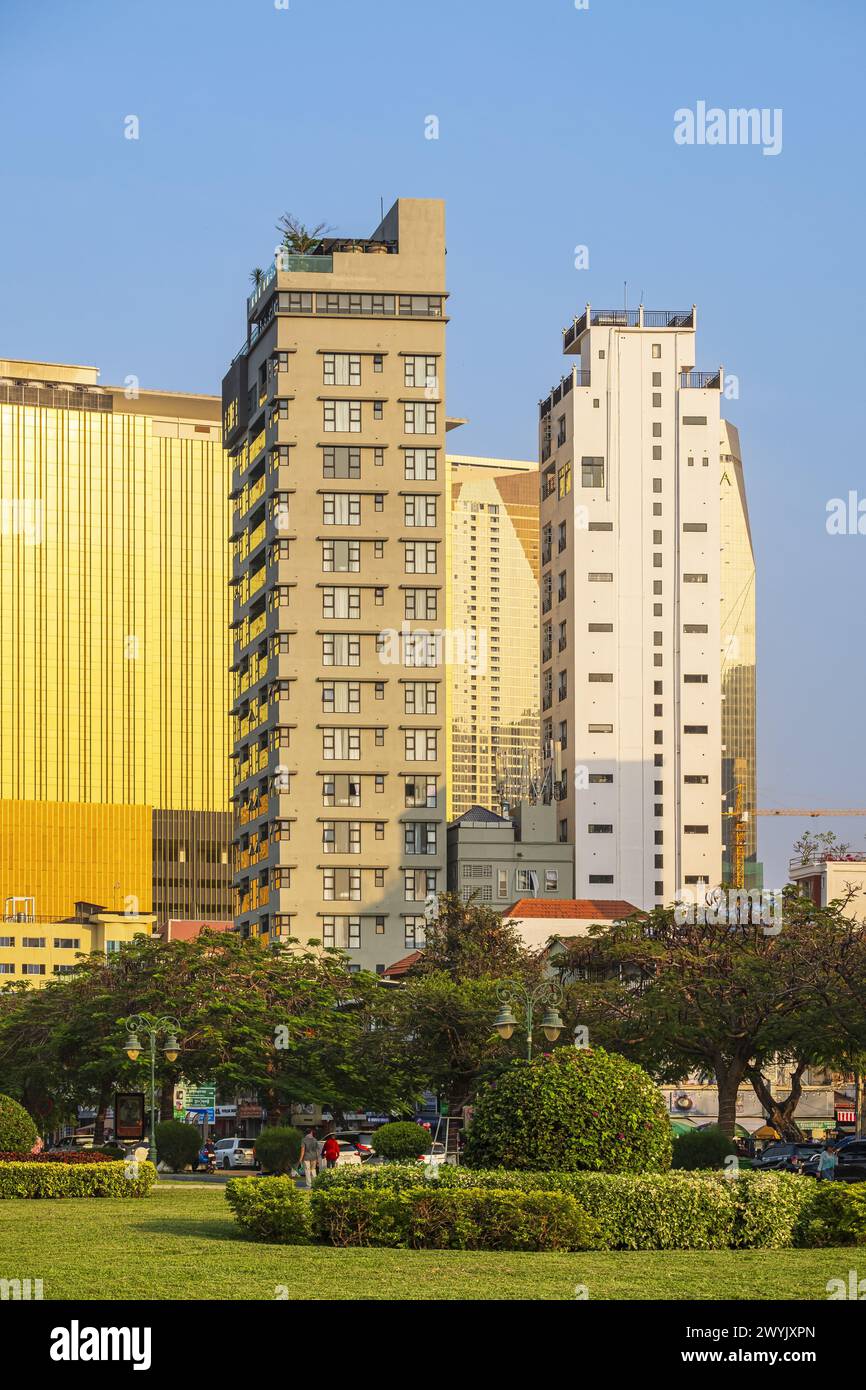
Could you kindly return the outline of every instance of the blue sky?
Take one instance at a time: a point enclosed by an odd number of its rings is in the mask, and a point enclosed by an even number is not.
[[[463,452],[535,457],[536,403],[565,368],[559,331],[588,300],[601,307],[643,301],[651,307],[699,306],[699,367],[723,366],[740,378],[740,396],[727,410],[741,431],[759,568],[759,799],[763,805],[866,806],[866,760],[861,733],[866,648],[862,612],[866,536],[828,536],[826,501],[866,487],[862,456],[864,351],[862,58],[866,12],[861,0],[730,0],[724,5],[666,0],[593,0],[580,12],[571,0],[440,0],[436,5],[398,0],[291,0],[284,11],[269,0],[79,0],[78,4],[1,0],[0,109],[4,134],[0,354],[98,364],[109,383],[135,373],[143,386],[213,391],[243,335],[248,270],[272,255],[275,220],[284,209],[348,235],[367,235],[397,195],[447,199],[450,300],[449,409],[472,422],[451,440]],[[754,147],[680,147],[673,141],[674,111],[702,100],[710,106],[783,108],[783,151],[775,158]],[[779,882],[799,820],[759,826],[769,884]],[[866,821],[810,823],[835,829],[866,849]],[[577,244],[589,246],[590,270],[573,268]],[[140,140],[124,139],[126,116],[140,118]],[[424,139],[425,116],[439,117],[439,140]]]

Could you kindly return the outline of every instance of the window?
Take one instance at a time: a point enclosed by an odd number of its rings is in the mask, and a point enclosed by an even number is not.
[[[390,316],[395,314],[395,296],[391,294],[372,294],[325,292],[316,294],[316,314],[358,315],[367,316]]]
[[[588,531],[601,532],[613,532],[613,523],[609,521],[590,521],[587,527]]]
[[[683,425],[707,425],[707,416],[683,416]]]
[[[587,876],[590,884],[613,884],[614,880],[613,875],[603,874],[591,874]]]
[[[613,623],[598,623],[590,622],[588,625],[588,632],[613,632]]]
[[[690,825],[686,824],[684,827],[684,834],[709,834],[709,829],[707,825]]]
[[[690,533],[707,532],[707,523],[703,522],[687,522],[683,524],[683,532]]]
[[[337,681],[324,683],[322,687],[322,704],[327,713],[360,713],[360,686],[358,682]]]
[[[437,550],[435,542],[404,542],[404,569],[406,573],[415,574],[432,574],[437,572]]]
[[[437,686],[435,682],[413,681],[404,684],[404,709],[407,714],[418,715],[436,714],[437,710]]]
[[[591,683],[613,683],[613,674],[604,672],[588,672],[588,681]]]
[[[434,527],[436,523],[436,498],[426,495],[408,494],[404,499],[404,522],[407,527]]]
[[[324,853],[349,854],[358,854],[361,850],[361,826],[359,821],[324,821],[322,827],[322,847]]]
[[[341,446],[325,446],[323,450],[323,477],[328,478],[359,478],[361,469],[361,459],[359,447]]]
[[[708,731],[708,725],[686,724],[684,727],[684,734],[706,734]]]
[[[343,917],[325,916],[323,920],[323,946],[328,947],[346,949],[360,949],[360,917]]]
[[[423,901],[428,895],[433,894],[437,891],[437,875],[436,870],[417,869],[406,869],[404,873],[404,901],[413,902]]]
[[[437,477],[437,449],[426,449],[406,448],[404,452],[404,475],[407,480],[416,481],[435,481]]]
[[[690,674],[688,673],[683,676],[684,683],[706,684],[708,681],[708,676],[705,674]]]
[[[692,634],[708,634],[708,624],[689,624],[687,623],[683,625],[683,633]]]
[[[588,726],[588,731],[590,734],[605,733],[613,733],[613,724],[599,723],[590,723]]]
[[[571,492],[571,464],[568,460],[558,469],[557,478],[558,495],[561,499],[565,497]]]
[[[587,829],[589,834],[608,834],[613,832],[613,828],[612,824],[596,823],[589,823]]]
[[[323,899],[327,901],[338,900],[361,900],[361,869],[349,868],[329,868],[323,870]]]
[[[652,343],[652,357],[658,360],[661,356],[661,343]]]
[[[398,301],[399,305],[399,312],[401,316],[425,317],[442,317],[442,296],[414,294],[416,295],[401,294]]]
[[[323,759],[328,760],[360,760],[360,730],[349,728],[334,728],[330,727],[323,729]]]
[[[404,384],[408,387],[422,387],[438,394],[437,358],[433,355],[407,355],[404,359]]]
[[[404,402],[404,434],[435,434],[437,430],[437,403],[426,401]]]
[[[327,619],[359,619],[361,615],[360,610],[360,589],[356,587],[348,587],[344,586],[334,587],[329,586],[322,589],[322,616]]]
[[[588,784],[612,784],[614,780],[614,773],[590,773],[588,776]]]
[[[73,950],[80,950],[80,938],[69,938],[54,938],[54,949]]]
[[[13,948],[15,945],[15,937],[11,936],[0,936],[0,948]]]
[[[613,576],[612,572],[588,572],[588,582],[613,582]]]
[[[404,947],[410,950],[422,949],[425,943],[425,918],[421,914],[404,917]]]
[[[360,545],[359,541],[336,540],[323,542],[322,557],[322,572],[360,572]]]
[[[685,573],[683,576],[683,583],[697,583],[706,584],[708,581],[708,575],[705,573]]]
[[[324,493],[323,498],[323,524],[332,526],[359,525],[361,517],[360,512],[360,495],[352,493]]]
[[[327,400],[323,402],[324,426],[325,432],[361,432],[361,401]]]
[[[437,757],[437,731],[426,729],[404,730],[405,755],[406,761],[435,761]]]
[[[28,937],[22,937],[22,947],[29,949],[44,949],[46,945],[46,937]]]
[[[437,802],[437,776],[416,776],[405,780],[404,803],[406,807],[436,808]]]
[[[604,457],[590,456],[583,456],[581,462],[581,479],[583,487],[604,488]]]
[[[406,855],[437,854],[437,823],[415,821],[404,824],[404,848]]]
[[[323,779],[323,805],[328,806],[361,806],[361,783],[357,775],[343,774],[335,774]],[[274,838],[283,838],[278,835]]]
[[[323,358],[323,380],[325,385],[349,386],[361,384],[361,360],[359,354],[336,353],[324,353]]]
[[[408,619],[425,620],[436,619],[438,595],[437,590],[433,588],[407,588],[404,592],[404,616]]]
[[[545,879],[544,883],[545,891],[556,892],[558,888],[558,870],[554,868],[545,868]]]
[[[22,975],[31,976],[41,976],[46,974],[46,968],[44,964],[23,964],[21,968]]]
[[[327,666],[360,666],[360,637],[354,634],[344,633],[329,633],[322,636],[322,665]]]
[[[5,975],[10,975],[15,973],[15,965],[11,963],[0,963],[0,974]]]
[[[688,774],[684,776],[684,782],[687,784],[691,784],[708,785],[708,775],[696,775]]]

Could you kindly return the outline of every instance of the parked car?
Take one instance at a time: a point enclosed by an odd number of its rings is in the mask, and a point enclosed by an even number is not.
[[[755,1160],[754,1167],[759,1171],[799,1171],[802,1164],[812,1155],[820,1150],[823,1145],[813,1142],[779,1142],[771,1145]]]
[[[373,1131],[350,1131],[342,1130],[335,1132],[334,1136],[338,1141],[345,1142],[354,1146],[363,1162],[368,1161],[375,1152],[373,1144]]]
[[[92,1149],[94,1145],[93,1134],[68,1136],[56,1141],[50,1145],[48,1151],[59,1152],[78,1152],[84,1149]]]
[[[341,1137],[338,1140],[340,1151],[339,1155],[336,1161],[336,1166],[356,1165],[358,1166],[362,1163],[362,1158],[357,1146]]]
[[[235,1137],[226,1139],[218,1140],[215,1145],[215,1161],[217,1168],[228,1169],[243,1167],[255,1168],[257,1164],[255,1153],[255,1140]]]
[[[445,1144],[435,1140],[430,1153],[419,1156],[418,1162],[431,1167],[437,1167],[447,1162],[447,1153]]]
[[[866,1139],[859,1138],[853,1142],[846,1144],[837,1151],[836,1180],[849,1182],[866,1180]]]

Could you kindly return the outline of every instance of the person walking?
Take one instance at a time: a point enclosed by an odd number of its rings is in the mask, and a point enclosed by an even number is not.
[[[314,1129],[311,1128],[303,1138],[301,1155],[307,1188],[311,1188],[319,1167],[318,1160],[319,1154],[318,1141]]]
[[[328,1135],[325,1139],[323,1144],[322,1155],[329,1169],[335,1167],[340,1153],[340,1146],[338,1140],[332,1135]]]
[[[835,1180],[837,1163],[837,1157],[835,1145],[829,1144],[821,1151],[818,1162],[818,1178],[821,1180]]]

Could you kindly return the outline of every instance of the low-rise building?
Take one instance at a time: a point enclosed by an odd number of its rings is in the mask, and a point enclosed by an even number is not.
[[[542,899],[568,897],[573,891],[573,846],[557,840],[555,805],[519,803],[509,818],[475,805],[448,825],[447,838],[449,890],[468,899],[474,895],[478,901],[500,911],[518,898],[529,897]]]
[[[846,916],[859,917],[866,915],[866,853],[852,853],[838,858],[823,858],[804,863],[793,858],[789,864],[789,876],[803,895],[811,898],[815,905],[823,907],[835,900],[847,901],[844,911]]]
[[[553,901],[526,898],[516,902],[503,913],[504,918],[515,925],[526,947],[546,947],[550,969],[554,969],[557,956],[567,953],[571,939],[586,935],[592,925],[608,925],[631,916],[639,910],[632,904],[623,900],[566,899]]]
[[[21,979],[32,986],[40,987],[53,978],[70,974],[83,956],[97,952],[111,955],[139,935],[153,936],[156,914],[111,912],[96,904],[77,901],[73,916],[61,919],[37,915],[33,898],[7,898],[0,927],[0,986]]]

